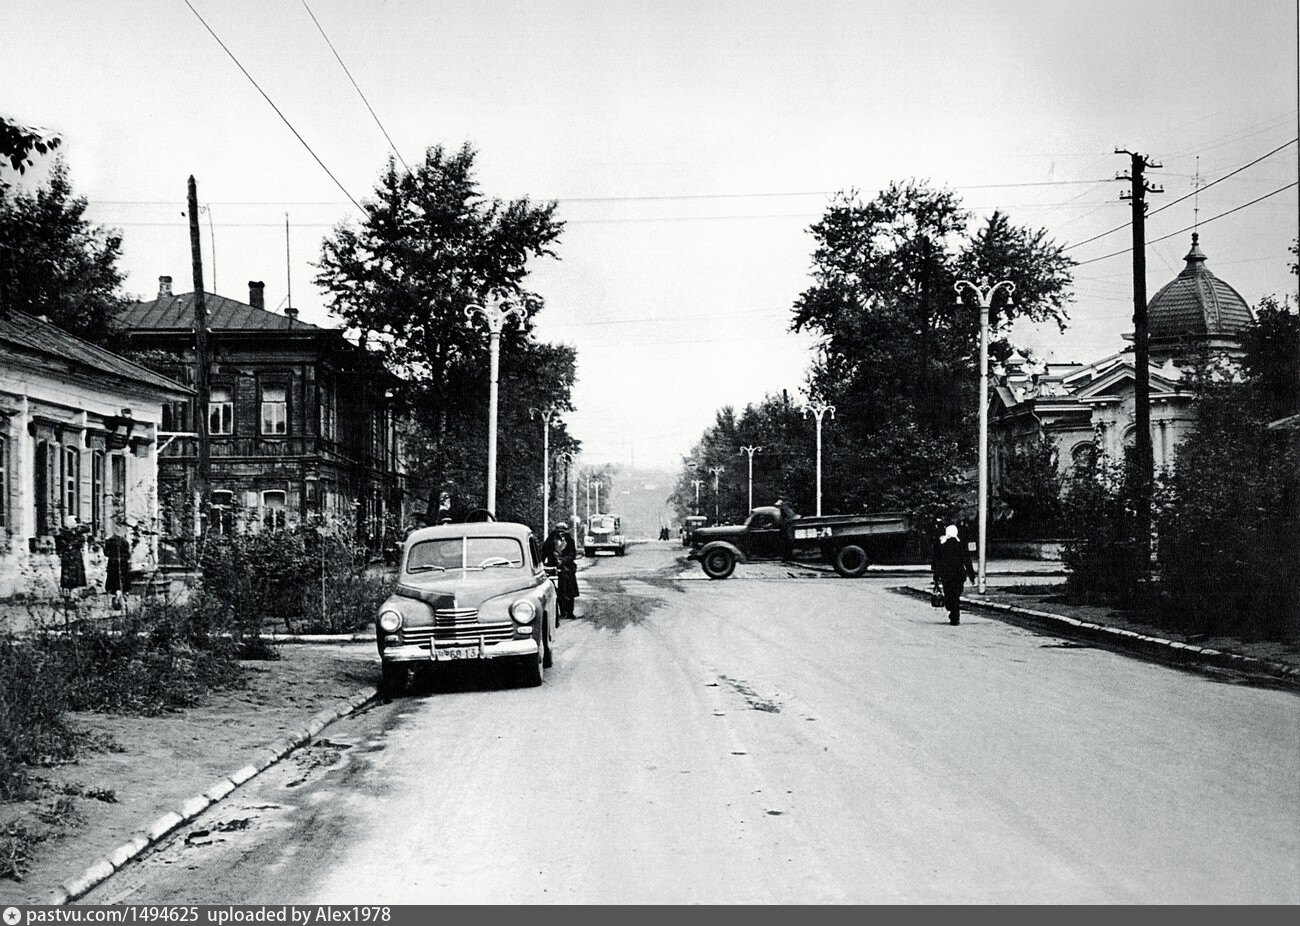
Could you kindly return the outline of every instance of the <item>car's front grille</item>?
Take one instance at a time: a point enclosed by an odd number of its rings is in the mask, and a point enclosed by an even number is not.
[[[467,624],[473,624],[477,622],[477,608],[448,608],[446,609],[436,609],[435,614],[435,627],[442,627],[457,626]]]
[[[514,638],[514,623],[506,622],[485,624],[475,622],[456,624],[440,624],[433,627],[415,627],[402,629],[403,641],[408,645],[429,646],[432,639],[437,645],[461,645],[477,643],[480,637],[488,644],[503,642]]]

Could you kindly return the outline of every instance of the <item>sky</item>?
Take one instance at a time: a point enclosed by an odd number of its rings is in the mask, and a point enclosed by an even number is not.
[[[113,2],[0,0],[5,113],[61,133],[75,190],[89,199],[92,220],[121,230],[128,293],[152,299],[159,275],[172,275],[178,292],[193,290],[185,204],[187,176],[198,181],[207,290],[247,301],[249,280],[265,281],[268,307],[283,308],[289,290],[302,319],[331,326],[311,265],[335,222],[355,219],[393,150],[410,163],[431,145],[475,145],[481,189],[490,197],[556,200],[566,225],[555,260],[535,264],[530,284],[547,300],[536,333],[579,350],[575,410],[564,417],[590,463],[675,467],[724,404],[741,408],[771,392],[801,396],[813,341],[788,330],[792,304],[809,284],[813,242],[808,230],[836,191],[855,189],[868,199],[892,181],[918,178],[957,190],[978,222],[996,207],[1069,248],[1078,265],[1068,329],[1018,325],[1012,337],[1040,359],[1090,360],[1119,349],[1132,322],[1131,262],[1128,229],[1086,241],[1127,222],[1118,145],[1159,161],[1152,211],[1286,144],[1297,137],[1297,3],[1293,0],[1175,2],[831,0],[721,2],[434,0],[120,0]],[[1215,217],[1297,181],[1297,145],[1293,145],[1147,220],[1149,296],[1181,269],[1195,218],[1210,268],[1253,304],[1267,294],[1295,294],[1287,250],[1300,231],[1296,186],[1219,219]],[[291,130],[204,26],[196,10],[292,126]]]

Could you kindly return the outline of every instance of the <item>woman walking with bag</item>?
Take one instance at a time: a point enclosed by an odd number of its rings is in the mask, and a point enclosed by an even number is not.
[[[935,583],[942,587],[944,604],[949,614],[949,622],[953,625],[960,625],[960,598],[966,578],[974,584],[976,577],[970,555],[964,543],[959,539],[957,527],[949,524],[936,548],[932,569]]]

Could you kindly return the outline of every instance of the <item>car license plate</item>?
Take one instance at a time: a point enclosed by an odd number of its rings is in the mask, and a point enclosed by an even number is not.
[[[478,647],[451,647],[449,648],[435,648],[434,653],[434,659],[438,661],[466,659],[478,659],[480,654]]]

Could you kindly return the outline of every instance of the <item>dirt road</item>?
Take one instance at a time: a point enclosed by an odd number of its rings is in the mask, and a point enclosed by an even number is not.
[[[892,594],[884,581],[781,577],[702,581],[676,563],[681,547],[646,543],[621,559],[603,558],[583,575],[585,617],[561,626],[555,665],[541,689],[517,689],[476,665],[328,729],[325,738],[248,784],[141,862],[112,877],[84,902],[1059,902],[1300,902],[1300,702],[1293,693],[1235,685],[1046,637],[972,614],[956,628],[922,602]]]

